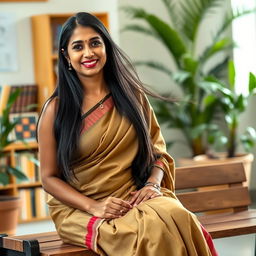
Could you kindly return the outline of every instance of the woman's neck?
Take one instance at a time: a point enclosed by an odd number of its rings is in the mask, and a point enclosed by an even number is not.
[[[84,90],[84,94],[87,96],[98,96],[106,94],[109,92],[107,85],[103,76],[98,76],[96,77],[83,77],[81,80]]]

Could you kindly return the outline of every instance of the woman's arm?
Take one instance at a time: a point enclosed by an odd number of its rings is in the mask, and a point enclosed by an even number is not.
[[[55,198],[65,204],[82,211],[85,211],[95,216],[103,218],[117,218],[124,214],[131,208],[130,204],[120,199],[111,197],[103,201],[99,202],[85,196],[60,178],[60,172],[57,165],[56,142],[54,134],[54,123],[57,105],[57,100],[54,99],[47,104],[42,113],[38,126],[38,136],[39,154],[41,178],[44,190],[50,194]]]
[[[150,137],[151,137],[152,144],[154,148],[154,152],[158,154],[159,158],[155,162],[151,171],[151,174],[147,181],[145,186],[141,189],[132,193],[132,197],[130,201],[131,204],[135,205],[154,197],[162,195],[160,191],[160,187],[163,186],[167,188],[172,191],[174,190],[174,164],[173,160],[167,152],[165,142],[163,137],[161,133],[161,130],[156,118],[153,110],[145,95],[143,95],[141,99],[143,108],[144,115],[147,117]]]
[[[161,184],[164,174],[163,170],[156,166],[153,166],[152,171],[151,169],[151,174],[147,181],[148,182],[155,184],[158,184],[156,185],[161,186]]]

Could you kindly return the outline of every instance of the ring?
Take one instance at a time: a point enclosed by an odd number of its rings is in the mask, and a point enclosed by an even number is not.
[[[123,210],[120,210],[120,213],[123,213]]]

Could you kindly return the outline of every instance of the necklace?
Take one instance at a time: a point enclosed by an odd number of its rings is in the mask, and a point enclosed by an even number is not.
[[[84,118],[88,116],[90,114],[96,109],[99,107],[101,109],[105,108],[104,107],[104,103],[111,95],[111,93],[108,94],[101,100],[89,110],[82,115],[82,118]]]

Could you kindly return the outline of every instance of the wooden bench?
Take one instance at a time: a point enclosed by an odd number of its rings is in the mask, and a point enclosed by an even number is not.
[[[219,164],[190,167],[177,168],[176,173],[176,191],[179,199],[187,209],[195,213],[211,212],[217,210],[229,209],[230,212],[209,214],[198,216],[200,221],[213,238],[219,238],[256,233],[256,210],[249,210],[248,207],[251,203],[248,188],[244,187],[242,183],[246,180],[243,163],[230,163],[228,164]],[[0,237],[0,256],[20,255],[33,256],[66,256],[70,255],[77,256],[96,256],[96,254],[81,247],[65,244],[62,243],[56,232],[50,232],[46,233],[8,237]],[[209,190],[202,190],[197,188],[218,185],[226,185],[226,188],[219,187]]]
[[[236,163],[205,165],[194,167],[189,167],[177,168],[176,175],[176,182],[175,187],[177,196],[184,206],[189,210],[195,213],[207,213],[197,217],[213,238],[221,238],[256,233],[256,209],[248,209],[248,207],[251,203],[249,192],[247,187],[243,186],[243,184],[246,180],[243,164],[238,162]],[[230,212],[222,213],[207,214],[208,211],[224,210],[228,208]],[[203,187],[209,187],[208,190],[199,189]],[[189,192],[183,191],[188,189],[193,190]],[[227,185],[224,188],[220,185]],[[214,189],[210,187],[214,185]]]

